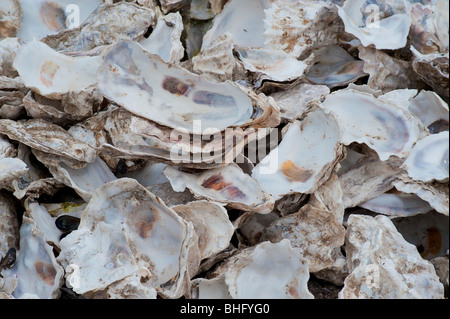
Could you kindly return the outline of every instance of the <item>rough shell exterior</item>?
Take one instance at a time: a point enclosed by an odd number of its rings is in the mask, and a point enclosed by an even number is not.
[[[315,0],[0,0],[0,299],[33,298],[154,299],[267,298],[297,299],[326,298],[410,298],[423,299],[448,297],[449,191],[448,0]]]

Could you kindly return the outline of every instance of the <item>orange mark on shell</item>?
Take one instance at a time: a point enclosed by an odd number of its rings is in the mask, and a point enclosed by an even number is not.
[[[283,162],[280,168],[281,172],[290,180],[296,182],[304,182],[308,180],[313,175],[311,171],[310,170],[306,170],[302,168],[297,166],[293,161],[289,160]]]
[[[291,281],[288,286],[288,291],[289,295],[290,295],[295,299],[300,299],[300,297],[298,291],[298,282],[297,278],[294,277]]]
[[[210,177],[204,181],[203,182],[201,186],[205,188],[213,189],[219,191],[223,189],[228,185],[224,180],[222,175],[220,174],[216,175],[214,175]]]
[[[55,75],[59,68],[59,66],[51,61],[46,61],[42,66],[40,72],[40,80],[47,88],[51,86]]]
[[[239,198],[241,199],[246,197],[246,196],[238,187],[234,186],[230,183],[225,182],[223,176],[221,174],[215,175],[214,175],[210,177],[204,181],[203,182],[201,186],[205,188],[217,190],[215,191],[222,191],[225,193],[226,197],[232,199]]]
[[[36,271],[38,275],[45,283],[49,285],[53,285],[56,274],[56,270],[54,268],[52,264],[43,262],[41,261],[36,261],[34,265]]]

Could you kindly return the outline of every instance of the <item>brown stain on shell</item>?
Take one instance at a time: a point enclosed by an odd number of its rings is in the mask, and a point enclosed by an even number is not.
[[[289,180],[296,182],[304,182],[308,180],[313,175],[312,171],[303,169],[303,168],[297,166],[293,161],[289,160],[288,160],[284,162],[283,162],[280,168],[280,170],[284,176],[285,175]]]
[[[65,21],[66,18],[64,10],[58,3],[50,1],[46,1],[42,3],[42,4],[39,10],[40,16],[42,21],[49,30],[54,31],[59,31],[66,28]]]
[[[291,281],[288,286],[288,291],[289,295],[293,297],[295,299],[300,299],[300,297],[298,291],[298,281],[296,277],[294,277]]]
[[[149,238],[152,236],[152,232],[156,223],[157,223],[160,218],[157,207],[149,203],[148,207],[139,206],[136,210],[134,220],[133,222],[135,231],[138,233],[141,238]],[[134,212],[129,212],[132,214]]]
[[[178,79],[174,77],[166,76],[162,84],[162,88],[167,91],[178,96],[184,95],[188,96],[191,88],[190,86]]]
[[[59,68],[59,66],[51,61],[46,61],[42,66],[40,70],[40,79],[41,83],[47,87],[47,88],[51,86],[53,82],[53,79],[55,75]]]
[[[40,279],[49,285],[53,285],[56,274],[56,270],[54,268],[52,264],[41,261],[36,261],[34,264],[35,269]]]
[[[202,187],[215,190],[219,192],[221,192],[225,193],[226,197],[232,199],[242,199],[246,197],[246,196],[239,188],[235,186],[230,183],[225,182],[223,177],[221,174],[217,174],[210,177],[204,181],[201,185]]]

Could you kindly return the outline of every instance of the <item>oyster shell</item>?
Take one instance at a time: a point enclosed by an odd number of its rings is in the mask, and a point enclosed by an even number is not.
[[[358,79],[367,75],[367,74],[364,70],[365,63],[362,61],[354,59],[346,50],[337,45],[328,45],[330,46],[325,46],[312,52],[313,58],[308,58],[313,65],[309,68],[308,72],[305,76],[307,80],[313,84],[325,85],[331,88],[339,86],[343,86],[354,82]]]
[[[160,16],[155,28],[147,39],[142,39],[139,43],[150,53],[159,55],[165,62],[176,63],[180,62],[184,55],[184,48],[180,39],[182,34],[183,28],[182,16],[177,12],[175,13],[170,13],[165,16]]]
[[[98,56],[90,57],[70,57],[62,54],[55,51],[45,44],[36,40],[35,40],[21,46],[14,61],[14,66],[18,71],[26,86],[30,87],[38,93],[49,98],[60,98],[70,91],[81,91],[96,83],[96,72],[100,65],[102,59]],[[31,60],[28,58],[31,53],[35,57]]]
[[[423,80],[432,87],[435,92],[439,94],[448,101],[449,95],[448,89],[449,85],[449,35],[448,31],[449,17],[448,11],[449,9],[449,2],[444,0],[439,0],[432,4],[413,3],[411,10],[412,23],[410,34],[411,44],[410,48],[413,54],[414,58],[412,63],[414,71],[418,73]]]
[[[195,240],[193,226],[186,222],[160,200],[133,179],[122,178],[108,183],[97,188],[82,215],[80,226],[61,241],[61,252],[58,259],[66,269],[66,282],[70,284],[76,293],[82,294],[103,290],[111,284],[130,276],[139,276],[146,283],[146,287],[158,289],[159,293],[167,297],[176,298],[184,294],[183,286],[187,275],[188,267],[195,265],[196,255],[188,255],[191,241]],[[93,249],[97,252],[94,258],[90,257],[88,252]]]
[[[393,219],[392,222],[405,239],[407,241],[417,247],[418,251],[423,258],[430,261],[434,258],[444,256],[449,249],[448,222],[448,217],[435,211],[431,211],[427,213],[419,215]]]
[[[268,0],[248,0],[244,2],[236,0],[229,0],[223,8],[221,12],[214,17],[212,26],[204,36],[201,51],[203,51],[211,46],[212,43],[220,36],[227,32],[231,34],[234,44],[240,46],[255,47],[259,48],[264,46],[264,35],[263,33],[264,27],[263,23],[265,15],[264,10],[268,8],[270,1]]]
[[[186,173],[169,166],[163,171],[164,175],[169,179],[174,190],[178,192],[184,191],[186,187],[198,198],[204,198],[226,204],[233,208],[265,214],[270,212],[273,208],[274,202],[273,198],[262,190],[256,180],[246,174],[235,164],[230,164],[220,168],[212,169],[196,174]]]
[[[14,78],[18,75],[16,70],[13,66],[13,62],[17,54],[17,50],[20,48],[20,44],[17,38],[7,38],[0,40],[0,74],[1,76]]]
[[[264,44],[266,48],[281,50],[297,58],[301,58],[308,55],[309,51],[315,48],[332,44],[337,44],[338,36],[343,30],[343,24],[336,11],[334,5],[331,1],[275,0],[265,12],[264,27]]]
[[[235,49],[245,68],[249,71],[257,74],[255,86],[258,88],[263,80],[268,80],[278,82],[291,81],[301,77],[304,73],[307,67],[307,64],[294,58],[283,51],[270,49],[256,49],[245,47],[236,47]]]
[[[216,279],[209,280],[201,279],[194,282],[194,287],[199,291],[193,294],[199,297],[204,296],[203,287],[213,292],[212,296],[223,298],[228,295],[234,299],[239,299],[253,297],[261,299],[277,299],[281,298],[286,299],[314,299],[313,295],[308,291],[307,282],[309,278],[308,265],[306,261],[302,258],[297,248],[292,248],[288,240],[283,240],[275,245],[269,242],[260,243],[256,246],[245,249],[227,259],[224,264],[214,271],[214,276]]]
[[[185,220],[192,223],[198,237],[198,244],[200,251],[202,260],[210,258],[227,248],[234,233],[235,228],[230,221],[226,210],[222,205],[207,201],[193,201],[188,204],[172,206],[172,209]]]
[[[345,280],[344,288],[339,293],[339,298],[366,298],[370,299],[385,298],[393,299],[414,298],[435,298],[440,299],[444,297],[444,290],[432,264],[420,256],[415,246],[405,241],[392,223],[387,217],[381,215],[374,217],[351,214],[349,218],[345,244],[348,264],[351,273]]]
[[[327,96],[325,100],[321,105],[324,110],[336,117],[342,132],[341,142],[348,145],[354,142],[360,143],[364,143],[375,151],[381,160],[385,160],[394,155],[401,158],[407,156],[416,141],[424,134],[423,128],[418,120],[404,108],[402,99],[391,99],[390,96],[382,95],[377,98],[370,94],[359,91],[351,88],[334,92]]]
[[[406,61],[392,57],[381,50],[378,50],[374,48],[359,46],[359,58],[364,61],[363,71],[369,74],[368,85],[375,90],[380,90],[384,93],[398,89],[411,88],[418,89],[425,88],[426,85],[413,69],[411,61]]]
[[[103,95],[133,113],[140,116],[169,127],[186,130],[190,133],[202,134],[202,131],[194,131],[193,120],[199,120],[207,132],[209,127],[222,131],[228,127],[254,123],[264,117],[271,107],[267,105],[259,106],[263,110],[258,118],[253,118],[254,111],[252,99],[236,85],[230,82],[214,83],[206,80],[179,67],[168,65],[157,56],[146,53],[139,44],[128,41],[122,41],[115,45],[107,51],[104,61],[98,72],[98,86]],[[125,94],[117,93],[131,90],[137,94]],[[180,103],[184,105],[183,109],[177,108]]]
[[[415,194],[422,199],[427,202],[438,212],[448,216],[449,212],[449,188],[447,183],[434,182],[430,183],[426,183],[419,181],[415,181],[410,178],[407,174],[403,173],[398,176],[397,179],[392,182],[392,185],[398,190],[407,193]]]
[[[50,154],[54,154],[73,161],[78,162],[86,163],[95,161],[96,157],[96,151],[88,145],[72,137],[69,133],[59,126],[40,120],[29,120],[25,122],[17,122],[5,119],[0,121],[0,133],[8,135],[11,139],[19,141],[24,144]]]
[[[358,206],[369,210],[373,212],[395,217],[402,217],[413,216],[419,214],[423,214],[433,210],[429,203],[423,200],[414,194],[408,194],[396,191],[398,192],[390,192],[382,194],[365,202],[358,205]]]
[[[441,181],[448,181],[449,175],[449,131],[445,131],[439,133],[430,135],[417,142],[405,161],[403,165],[412,179],[426,182],[430,182],[434,180]]]
[[[449,200],[448,177],[448,0],[405,1],[365,0],[162,0],[72,0],[1,0],[0,13],[0,298],[116,299],[243,298],[441,298],[448,295],[448,222]]]
[[[270,194],[276,199],[291,193],[313,193],[323,181],[327,180],[331,172],[343,155],[343,150],[339,140],[340,133],[338,125],[333,117],[326,114],[320,109],[315,109],[307,113],[300,121],[296,121],[288,126],[280,144],[272,151],[254,168],[252,175],[259,183],[264,191]]]
[[[330,89],[324,85],[314,85],[302,83],[296,84],[280,92],[276,92],[270,95],[273,98],[280,108],[281,117],[285,120],[292,121],[301,117],[307,111],[315,106],[318,106],[330,92]]]
[[[0,237],[0,260],[6,255],[9,249],[13,248],[17,250],[19,249],[19,230],[20,226],[18,218],[15,211],[14,203],[11,196],[3,191],[0,191],[0,230],[1,228]]]
[[[412,20],[409,13],[410,9],[403,1],[392,1],[392,3],[384,1],[377,1],[373,2],[364,0],[346,0],[342,6],[338,6],[338,12],[345,26],[345,31],[352,34],[359,39],[363,46],[373,45],[378,49],[386,49],[393,50],[405,47]]]
[[[0,5],[0,40],[11,37],[15,37],[18,31],[21,27],[22,22],[21,21],[22,16],[22,12],[19,0],[4,0]]]
[[[43,42],[55,50],[76,51],[86,51],[115,43],[121,40],[140,40],[147,31],[148,28],[155,23],[155,13],[151,8],[145,7],[129,2],[120,1],[114,4],[110,4],[106,3],[99,5],[97,9],[77,28],[62,31],[55,35],[48,36],[42,39]]]
[[[421,121],[428,129],[431,134],[435,134],[444,131],[449,131],[449,110],[448,106],[435,92],[422,90],[417,96],[412,99],[408,108],[414,115],[418,117]]]
[[[4,278],[17,277],[17,285],[11,295],[16,298],[26,298],[54,299],[59,296],[60,292],[59,288],[62,286],[64,277],[64,270],[57,262],[50,245],[46,243],[44,235],[36,226],[35,222],[24,215],[22,224],[20,228],[20,249],[18,253],[17,261],[11,269],[2,270],[1,274]]]

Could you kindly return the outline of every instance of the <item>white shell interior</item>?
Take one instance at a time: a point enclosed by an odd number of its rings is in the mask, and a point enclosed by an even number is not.
[[[71,57],[55,51],[45,44],[36,40],[34,40],[29,43],[22,45],[18,51],[13,65],[18,71],[25,85],[31,88],[42,95],[51,98],[59,98],[65,93],[82,90],[96,83],[96,72],[102,60],[100,56],[91,56]],[[29,58],[33,55],[33,59]]]
[[[154,55],[147,54],[139,44],[129,41],[122,41],[113,46],[107,53],[103,64],[100,68],[98,74],[98,85],[101,92],[109,99],[122,106],[132,113],[173,128],[183,129],[193,133],[202,133],[202,131],[194,131],[194,121],[199,120],[203,129],[213,128],[221,131],[230,126],[245,124],[253,114],[253,107],[250,98],[240,89],[229,82],[217,83],[209,81],[184,69],[165,63]]]
[[[254,169],[251,176],[258,181],[264,191],[270,194],[276,199],[280,199],[283,195],[296,192],[301,193],[309,193],[314,191],[317,187],[318,181],[323,178],[327,167],[331,165],[336,159],[340,133],[339,128],[334,118],[324,113],[322,110],[318,109],[309,113],[303,121],[295,121],[289,128],[283,137],[281,143],[260,162]]]

